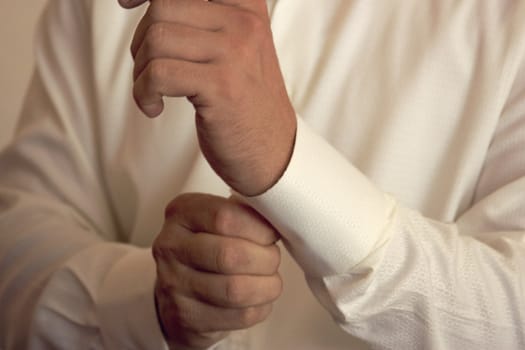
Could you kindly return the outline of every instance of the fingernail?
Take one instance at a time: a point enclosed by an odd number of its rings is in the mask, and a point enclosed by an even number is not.
[[[136,7],[146,1],[144,0],[118,0],[120,5],[123,7],[128,8]]]

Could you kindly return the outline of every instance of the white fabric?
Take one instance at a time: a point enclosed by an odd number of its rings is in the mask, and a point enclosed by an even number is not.
[[[525,3],[517,0],[405,0],[401,1],[339,0],[270,0],[275,42],[289,93],[300,120],[292,162],[279,182],[264,195],[246,199],[280,229],[300,268],[287,254],[283,258],[284,293],[267,321],[247,331],[236,333],[215,347],[219,349],[467,349],[525,349],[525,158],[521,150],[525,148]],[[152,299],[155,267],[148,248],[161,227],[164,205],[179,193],[192,190],[229,196],[229,189],[215,176],[200,155],[195,137],[192,106],[184,99],[168,99],[162,117],[151,121],[140,114],[131,97],[132,62],[128,48],[135,27],[144,10],[125,11],[109,0],[52,0],[44,16],[36,42],[37,67],[15,140],[0,159],[0,348],[164,349]],[[326,311],[322,308],[309,291],[305,280]]]

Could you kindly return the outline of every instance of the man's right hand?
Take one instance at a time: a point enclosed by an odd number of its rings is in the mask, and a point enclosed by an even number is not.
[[[278,273],[280,253],[276,243],[279,237],[274,228],[254,210],[231,199],[202,194],[186,194],[178,197],[167,206],[164,228],[154,242],[153,252],[157,266],[157,282],[155,290],[158,316],[168,343],[172,349],[205,349],[224,338],[230,331],[248,328],[265,319],[271,312],[272,304],[282,292],[282,281]]]

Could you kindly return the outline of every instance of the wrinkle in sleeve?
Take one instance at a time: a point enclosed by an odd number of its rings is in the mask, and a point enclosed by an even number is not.
[[[45,344],[52,344],[52,348],[61,349],[77,348],[79,344],[88,345],[96,349],[167,349],[156,315],[153,289],[156,277],[155,266],[150,249],[132,247],[114,243],[103,243],[93,245],[77,254],[55,272],[42,293],[34,319],[30,348],[45,348]]]
[[[89,12],[84,1],[55,0],[50,2],[40,23],[36,41],[36,70],[28,92],[20,121],[13,141],[0,155],[0,284],[0,349],[73,349],[81,347],[97,349],[164,349],[165,344],[157,321],[153,299],[154,262],[148,250],[112,243],[119,235],[101,173],[93,118],[96,112],[91,71]]]

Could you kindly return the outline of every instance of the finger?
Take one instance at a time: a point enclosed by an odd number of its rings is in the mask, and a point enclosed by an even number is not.
[[[260,306],[275,301],[280,295],[282,291],[282,282],[281,277],[277,274],[270,276],[235,275],[231,276],[209,273],[196,270],[179,263],[169,263],[165,261],[161,261],[158,265],[158,275],[160,279],[173,286],[173,289],[179,293],[187,296],[196,298],[206,303],[217,306],[235,308],[244,308],[252,306]]]
[[[180,223],[193,232],[207,232],[225,236],[241,238],[262,245],[271,245],[279,240],[279,235],[275,229],[268,221],[252,208],[235,200],[204,194],[198,194],[192,193],[179,196],[167,206],[165,217],[173,219]]]
[[[264,275],[269,276],[273,275],[277,272],[280,262],[280,251],[277,245],[262,246],[243,239],[225,237],[212,234],[200,233],[196,234],[190,233],[183,237],[179,237],[175,246],[173,246],[173,250],[178,261],[195,269],[210,272],[231,275],[237,274],[244,275]]]
[[[180,60],[203,63],[208,62],[219,55],[221,46],[216,43],[222,39],[218,33],[205,31],[174,23],[160,22],[154,24],[149,27],[142,43],[135,56],[134,80],[138,79],[137,78],[151,60],[161,58],[170,58]]]
[[[141,5],[146,2],[148,1],[146,0],[118,0],[119,4],[124,8],[129,9],[137,7]]]
[[[192,294],[203,301],[216,306],[234,308],[244,308],[254,306],[259,306],[273,302],[281,295],[282,289],[282,280],[278,275],[268,276],[247,276],[243,275],[229,276],[214,274],[210,277],[201,272],[199,275],[193,275],[192,284]]]
[[[176,23],[192,27],[198,29],[212,31],[218,31],[228,23],[228,19],[231,15],[229,9],[225,6],[209,2],[190,0],[179,0],[175,1],[163,0],[154,0],[151,4],[146,13],[139,23],[132,41],[131,48],[132,54],[135,54],[143,41],[146,32],[151,25],[159,22]]]
[[[224,308],[208,304],[190,297],[179,295],[171,296],[174,305],[168,308],[164,307],[163,312],[168,317],[168,323],[177,325],[185,330],[190,330],[197,333],[204,333],[226,331],[237,330],[249,328],[266,319],[271,312],[272,308],[272,304],[268,304],[243,308]],[[159,293],[170,294],[169,289],[165,291],[161,286]]]
[[[211,86],[203,84],[212,74],[207,65],[185,61],[166,59],[152,59],[146,66],[137,78],[134,84],[133,92],[135,100],[140,109],[148,116],[152,118],[157,116],[163,111],[163,96],[178,97],[193,97],[198,95],[205,88]]]

